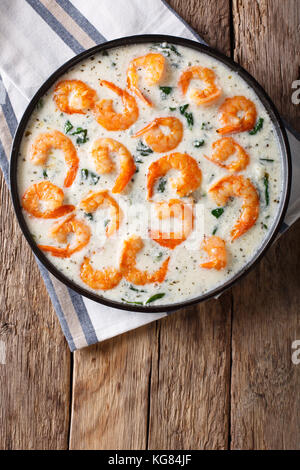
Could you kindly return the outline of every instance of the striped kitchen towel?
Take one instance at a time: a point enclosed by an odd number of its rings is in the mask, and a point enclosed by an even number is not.
[[[152,33],[174,35],[205,43],[169,6],[165,1],[155,0],[87,0],[1,0],[0,35],[1,44],[0,53],[0,69],[1,73],[0,92],[0,100],[2,107],[0,114],[0,162],[6,181],[8,182],[8,162],[12,141],[17,125],[28,102],[46,78],[66,61],[76,54],[97,44],[123,36]],[[81,296],[68,288],[54,277],[38,262],[43,277],[69,345],[72,351],[117,335],[165,316],[165,314],[137,313],[123,311],[103,306]],[[289,227],[300,215],[300,187],[295,184],[300,178],[300,136],[288,128],[288,135],[293,155],[293,178],[291,200],[283,228]]]

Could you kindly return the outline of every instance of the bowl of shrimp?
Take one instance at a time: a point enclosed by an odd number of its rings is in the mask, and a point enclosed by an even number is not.
[[[118,39],[96,46],[72,58],[51,75],[32,98],[19,124],[12,147],[10,173],[12,199],[19,224],[33,252],[47,269],[63,283],[85,297],[107,306],[138,312],[162,312],[173,311],[218,296],[241,278],[260,260],[272,243],[281,227],[288,204],[291,180],[291,159],[286,133],[277,110],[261,86],[239,65],[210,47],[178,37],[161,35],[142,35]]]

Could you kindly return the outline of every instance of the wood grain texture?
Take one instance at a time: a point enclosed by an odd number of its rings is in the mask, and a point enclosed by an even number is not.
[[[70,449],[145,449],[147,440],[148,400],[152,350],[155,337],[155,325],[153,324],[141,328],[91,347],[75,352],[74,357],[72,422],[70,438]]]
[[[230,0],[188,0],[184,1],[180,0],[168,0],[168,3],[210,46],[214,47],[225,54],[230,55],[231,44],[230,35]]]
[[[167,320],[159,322],[157,328],[156,350],[152,357],[152,371],[150,407],[149,449],[226,449],[228,444],[228,435],[230,363],[231,296],[229,292],[223,295],[221,299],[207,302],[193,308],[186,309],[173,315]]]
[[[252,1],[246,0],[233,0],[233,9],[232,13],[234,30],[234,58],[251,73],[253,74],[266,90],[283,116],[296,128],[300,129],[300,106],[292,103],[292,82],[300,78],[300,49],[299,45],[300,27],[300,0],[256,0]]]
[[[0,340],[5,344],[6,354],[6,364],[0,364],[0,449],[65,449],[68,445],[70,366],[70,353],[31,251],[20,231],[14,215],[7,187],[1,174],[0,199],[0,240],[1,252],[0,275]]]
[[[291,357],[292,351],[291,347],[292,341],[300,338],[300,280],[299,276],[300,262],[300,225],[299,221],[271,249],[267,255],[255,270],[233,289],[232,366],[231,417],[231,449],[300,449],[300,405],[297,392],[300,387],[300,367],[292,364]],[[292,0],[288,2],[277,0],[245,1],[233,0],[233,19],[235,35],[234,55],[236,59],[263,84],[282,113],[300,130],[299,112],[300,106],[293,105],[291,101],[291,81],[296,78],[299,71],[299,21],[300,1]]]
[[[174,449],[195,448],[226,448],[228,439],[230,339],[231,294],[226,294],[222,299],[174,314],[158,323],[121,336],[98,346],[75,353],[72,424],[71,431],[71,448],[102,449],[123,449],[168,448]],[[195,0],[186,2],[170,1],[170,5],[202,35],[225,53],[230,51],[229,20],[229,1],[212,2]]]

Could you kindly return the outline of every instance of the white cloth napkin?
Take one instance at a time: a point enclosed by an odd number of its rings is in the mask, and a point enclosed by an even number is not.
[[[0,88],[0,100],[3,104],[0,119],[0,164],[7,180],[8,174],[8,161],[12,139],[17,125],[30,99],[47,77],[68,59],[83,50],[110,39],[137,34],[157,33],[174,35],[202,42],[204,41],[162,0],[72,0],[2,0],[0,22],[0,71],[5,89]],[[160,318],[167,314],[134,313],[106,307],[82,297],[62,284],[38,263],[71,350],[75,350],[130,330]],[[285,222],[289,226],[300,216],[300,188],[294,183],[300,178],[300,146],[299,135],[288,132],[293,154],[293,168],[294,172],[291,202]]]

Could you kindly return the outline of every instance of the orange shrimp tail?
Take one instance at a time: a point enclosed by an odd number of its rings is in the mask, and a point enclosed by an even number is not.
[[[134,162],[133,158],[129,158],[126,163],[126,167],[122,168],[120,174],[116,180],[113,188],[112,189],[112,193],[116,194],[122,192],[129,182],[134,174],[136,170],[136,166]]]
[[[58,218],[66,215],[74,211],[75,210],[75,206],[73,205],[64,205],[50,212],[45,214],[45,215],[43,218],[49,219],[47,218]]]
[[[137,132],[133,135],[130,137],[135,138],[142,136],[143,135],[153,128],[157,126],[156,119],[155,119],[146,126]]]
[[[106,290],[112,289],[118,285],[122,278],[121,272],[114,268],[110,267],[106,268],[102,270],[94,270],[91,264],[89,258],[85,257],[80,269],[80,277],[83,282],[93,289],[97,289]]]
[[[252,208],[252,214],[248,216],[247,222],[239,221],[236,223],[231,232],[231,240],[233,241],[241,236],[249,230],[255,223],[259,215],[259,206],[255,207],[257,208]]]
[[[150,99],[149,99],[145,96],[143,94],[139,89],[138,87],[134,86],[129,77],[128,75],[127,77],[127,88],[137,95],[137,97],[141,99],[145,104],[151,107],[153,106],[153,105]]]
[[[66,246],[68,247],[62,248],[52,246],[44,245],[37,245],[40,250],[51,253],[53,256],[61,258],[66,258],[70,257],[73,253],[73,251],[71,250],[69,250],[69,245]]]
[[[173,232],[167,233],[161,232],[158,230],[150,230],[149,234],[150,234],[151,239],[163,247],[165,247],[173,250],[173,249],[179,245],[184,241],[185,241],[186,237],[180,238],[175,238],[175,233]]]
[[[157,271],[153,273],[149,273],[146,271],[141,271],[136,268],[136,256],[138,252],[142,249],[144,244],[141,238],[136,236],[132,236],[127,240],[125,240],[121,256],[120,265],[120,269],[126,280],[134,284],[139,285],[144,285],[150,283],[159,283],[163,282],[167,273],[170,256],[165,260]]]
[[[200,247],[206,252],[209,257],[209,260],[199,265],[203,268],[208,269],[213,269],[220,270],[225,268],[227,264],[227,258],[226,245],[224,240],[219,237],[215,236],[210,236],[212,237],[205,238]]]
[[[244,130],[241,126],[228,125],[221,128],[217,129],[217,133],[223,135],[234,133],[238,133]]]
[[[78,170],[79,165],[71,167],[67,173],[66,177],[64,181],[64,186],[68,188],[69,187],[72,185],[76,177]]]
[[[150,282],[155,282],[162,283],[164,280],[166,276],[168,270],[169,260],[170,262],[170,257],[168,257],[162,264],[162,265],[159,270],[150,277]]]

